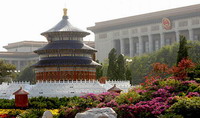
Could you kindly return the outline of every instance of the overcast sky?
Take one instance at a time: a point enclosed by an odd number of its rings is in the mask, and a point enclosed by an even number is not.
[[[130,16],[153,12],[163,10],[180,7],[192,5],[196,4],[200,4],[200,0],[1,0],[0,3],[0,51],[6,51],[1,47],[10,43],[27,40],[26,41],[34,40],[32,41],[47,41],[44,37],[39,34],[49,29],[58,23],[61,19],[63,15],[63,8],[67,6],[69,19],[72,24],[84,30],[88,27],[95,25],[95,22],[99,22],[109,20]],[[85,38],[85,40],[94,40],[94,36],[92,35]]]

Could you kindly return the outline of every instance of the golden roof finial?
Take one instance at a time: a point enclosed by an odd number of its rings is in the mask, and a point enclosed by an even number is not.
[[[65,8],[63,9],[64,15],[65,16],[67,16],[67,8]]]

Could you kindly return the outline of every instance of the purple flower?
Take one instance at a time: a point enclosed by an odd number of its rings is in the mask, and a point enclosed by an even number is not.
[[[189,92],[187,96],[190,97],[197,96],[195,97],[200,97],[200,94],[197,92]]]
[[[161,88],[162,89],[159,89],[155,92],[151,93],[154,95],[152,96],[159,97],[169,97],[170,95],[169,91],[165,89]]]

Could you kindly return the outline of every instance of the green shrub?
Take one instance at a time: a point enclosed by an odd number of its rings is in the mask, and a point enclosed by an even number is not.
[[[67,107],[74,108],[76,108],[74,107],[83,109],[90,108],[98,106],[96,105],[100,103],[98,101],[94,101],[91,99],[86,99],[78,97],[72,97],[72,98],[68,103]]]
[[[200,86],[197,84],[193,84],[192,82],[189,86],[189,87],[187,91],[190,92],[199,92],[199,88]]]
[[[20,117],[21,118],[41,118],[44,112],[44,110],[34,109],[31,109],[27,110],[23,113],[19,115]]]
[[[200,116],[200,97],[193,97],[189,98],[185,97],[186,98],[181,99],[170,107],[168,110],[170,112],[171,112],[182,115],[185,118],[198,118],[196,117]]]
[[[3,109],[8,109],[15,108],[15,104],[14,100],[0,99],[0,108]]]
[[[200,78],[194,78],[194,80],[198,83],[200,83]]]
[[[174,113],[166,113],[166,114],[158,116],[158,118],[185,118],[181,115],[178,115]]]
[[[73,98],[74,97],[70,98],[64,97],[63,98],[53,97],[49,98],[51,97],[40,97],[42,96],[38,97],[29,98],[29,108],[37,108],[44,109],[42,108],[51,109],[56,109],[61,107],[62,106],[66,106],[71,98],[72,100]]]
[[[15,117],[23,112],[20,110],[13,110],[9,112],[8,115]]]
[[[124,93],[123,93],[116,97],[115,99],[118,104],[131,104],[137,102],[141,97],[141,95],[140,95],[134,91],[130,91],[132,92]]]
[[[171,86],[176,88],[176,87],[180,86],[180,82],[181,83],[179,80],[173,79],[168,79],[166,80],[161,80],[157,82],[159,82],[159,86],[163,87],[167,86]]]

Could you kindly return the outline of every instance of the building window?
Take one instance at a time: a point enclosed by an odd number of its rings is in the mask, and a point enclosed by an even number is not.
[[[159,30],[159,25],[153,25],[155,26],[151,26],[151,31],[155,31]]]
[[[147,27],[143,27],[142,29],[141,27],[141,32],[147,32],[148,31]]]
[[[134,34],[138,33],[137,29],[133,29],[132,28],[131,33]]]
[[[175,28],[175,22],[171,22],[171,28]]]
[[[159,48],[159,41],[157,39],[155,42],[155,50],[158,50]]]
[[[102,39],[107,38],[107,33],[101,33],[103,34],[99,34],[99,39]]]
[[[179,27],[183,27],[188,25],[188,21],[180,21],[179,23]]]
[[[136,46],[136,54],[139,54],[139,43],[137,41]]]
[[[119,32],[115,32],[114,31],[113,36],[116,37],[120,36],[120,33]]]
[[[170,45],[170,39],[166,39],[166,45]]]
[[[149,42],[146,41],[145,44],[144,52],[148,53],[149,51]]]
[[[128,30],[123,30],[122,33],[122,35],[128,35]]]
[[[192,21],[192,25],[196,25],[199,24],[199,19],[193,19]]]

